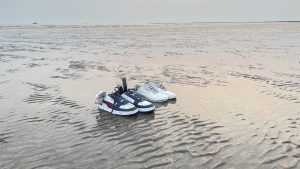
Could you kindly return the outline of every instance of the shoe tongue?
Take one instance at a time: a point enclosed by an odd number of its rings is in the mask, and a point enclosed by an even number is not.
[[[136,86],[135,84],[135,90],[136,90],[141,87],[141,86],[137,84]]]
[[[124,92],[124,90],[122,86],[121,85],[117,85],[117,87],[115,87],[115,92],[116,90],[119,94],[123,94]]]
[[[115,96],[120,97],[122,95],[118,92],[120,91],[115,91],[111,93],[111,94]]]

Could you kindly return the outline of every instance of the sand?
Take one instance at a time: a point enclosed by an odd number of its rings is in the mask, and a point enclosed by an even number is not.
[[[300,23],[212,23],[166,24],[107,26],[43,26],[39,25],[21,26],[0,26],[0,168],[104,168],[263,168],[299,168],[300,146]],[[160,79],[168,89],[177,94],[178,100],[156,105],[158,110],[151,114],[141,114],[128,118],[114,116],[98,111],[94,102],[96,93],[101,90],[111,90],[120,82],[120,77],[127,77],[130,87],[149,79]]]

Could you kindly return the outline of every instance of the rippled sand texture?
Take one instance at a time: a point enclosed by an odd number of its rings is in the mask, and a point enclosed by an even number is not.
[[[300,168],[300,44],[300,23],[200,23],[198,24],[161,24],[141,26],[0,26],[0,169],[34,168],[155,168]],[[127,77],[130,87],[147,79],[161,79],[167,88],[177,93],[178,101],[159,104],[154,114],[142,114],[128,118],[113,116],[106,113],[99,113],[94,104],[95,94],[100,90],[111,90],[123,75]]]

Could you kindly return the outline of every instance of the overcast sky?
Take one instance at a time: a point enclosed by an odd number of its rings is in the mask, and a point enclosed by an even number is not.
[[[300,20],[300,0],[211,0],[0,0],[0,24],[29,24],[36,21],[42,24],[82,24],[86,23],[91,24],[138,24],[164,22],[179,22],[232,21],[267,21]]]

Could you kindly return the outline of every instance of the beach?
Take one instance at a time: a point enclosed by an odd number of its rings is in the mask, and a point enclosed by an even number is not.
[[[300,168],[299,160],[300,154],[300,26],[299,22],[255,22],[251,23],[194,23],[172,24],[123,25],[0,25],[0,169],[32,168],[207,168]],[[141,114],[131,117],[121,117],[98,111],[94,96],[101,90],[109,91],[121,83],[121,77],[126,77],[130,88],[149,80],[161,80],[166,88],[177,94],[177,100],[156,104],[157,109],[152,114]]]

